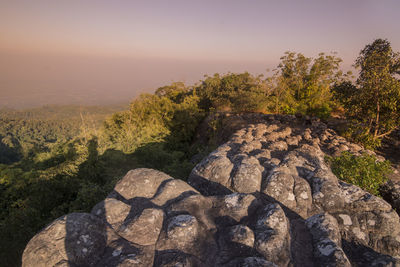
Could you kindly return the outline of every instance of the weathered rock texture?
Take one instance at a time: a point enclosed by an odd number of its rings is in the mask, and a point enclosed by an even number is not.
[[[264,116],[259,124],[249,126],[236,132],[229,141],[213,152],[194,168],[188,180],[188,184],[157,171],[148,169],[131,170],[116,186],[106,199],[94,207],[91,213],[73,213],[57,219],[34,237],[28,244],[23,255],[23,266],[244,266],[400,266],[400,223],[398,215],[387,202],[368,193],[355,186],[339,181],[324,161],[324,154],[334,154],[346,150],[360,154],[363,149],[337,136],[322,123],[315,121],[300,121],[290,116]]]
[[[389,202],[396,211],[400,214],[400,181],[398,180],[389,180],[387,183],[380,188],[381,194],[385,200]]]

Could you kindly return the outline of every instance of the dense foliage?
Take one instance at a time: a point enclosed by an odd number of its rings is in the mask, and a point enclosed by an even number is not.
[[[270,79],[273,83],[271,95],[271,109],[276,113],[300,113],[318,116],[324,118],[329,117],[332,110],[336,108],[336,104],[332,99],[331,87],[336,83],[347,79],[352,74],[349,72],[345,74],[339,69],[339,65],[342,60],[334,55],[327,55],[320,53],[318,57],[314,59],[306,57],[300,53],[287,52],[281,59],[281,63],[279,64],[274,76]]]
[[[7,109],[0,110],[0,163],[8,164],[19,161],[23,158],[39,157],[44,158],[46,152],[48,156],[66,142],[75,138],[83,133],[87,135],[90,132],[95,132],[100,129],[105,116],[113,113],[124,108],[123,106],[103,107],[90,106],[86,107],[72,106],[45,106],[43,107],[19,111]]]
[[[376,138],[395,127],[396,118],[393,113],[400,102],[396,94],[398,80],[393,76],[398,69],[396,55],[390,51],[378,54],[378,58],[388,53],[390,61],[380,79],[386,81],[382,90],[379,84],[370,85],[371,76],[364,65],[370,66],[370,48],[365,48],[357,61],[363,70],[357,82],[357,87],[349,81],[349,74],[343,74],[339,67],[341,60],[335,55],[319,54],[317,58],[308,58],[299,53],[288,52],[281,58],[281,62],[271,77],[255,76],[247,72],[207,76],[195,86],[187,86],[180,82],[161,87],[152,94],[143,94],[130,103],[129,108],[81,107],[47,107],[22,111],[0,110],[0,244],[0,257],[4,266],[15,266],[19,264],[21,254],[28,240],[45,225],[59,216],[74,211],[88,211],[110,191],[116,182],[130,169],[140,167],[154,168],[165,172],[176,178],[186,179],[194,164],[218,144],[212,138],[220,126],[217,119],[203,120],[208,116],[218,112],[230,111],[234,112],[299,113],[327,118],[334,111],[344,107],[348,116],[362,125],[366,123],[363,116],[356,117],[355,113],[377,106],[369,103],[370,107],[354,106],[355,94],[363,94],[363,101],[376,97],[367,98],[371,92],[380,92],[379,121],[376,120],[376,108],[369,113],[374,118],[368,136],[377,130]],[[336,166],[338,176],[360,185],[375,193],[376,185],[383,179],[380,175],[387,166],[372,163],[373,159],[368,157],[356,158],[344,154],[342,158],[332,159],[332,164]],[[366,167],[375,176],[348,172],[353,169]],[[209,135],[205,142],[197,142],[195,137]],[[206,132],[200,130],[205,122],[209,124]]]
[[[379,187],[387,181],[387,175],[391,173],[392,169],[389,161],[378,162],[375,156],[365,154],[361,156],[356,156],[348,152],[343,152],[341,156],[337,157],[327,157],[327,161],[331,164],[332,172],[339,178],[344,181],[358,186],[374,195],[379,195]]]
[[[336,99],[346,108],[346,114],[349,119],[353,119],[353,124],[352,130],[356,140],[362,142],[371,147],[378,145],[381,138],[389,134],[400,126],[400,83],[398,76],[400,73],[400,54],[393,51],[390,44],[387,40],[377,39],[373,43],[369,44],[361,51],[359,56],[356,61],[355,66],[359,68],[359,76],[355,85],[348,81],[336,85],[333,89]]]
[[[222,76],[216,74],[211,77],[206,76],[206,79],[195,89],[202,100],[200,104],[202,108],[206,109],[213,108],[220,111],[247,112],[254,112],[256,111],[263,112],[267,111],[267,107],[269,100],[270,89],[265,80],[263,80],[261,76],[255,77],[246,72],[241,74],[229,74]]]
[[[1,121],[0,126],[1,143],[0,148],[0,237],[0,255],[3,266],[13,266],[18,264],[24,245],[32,234],[40,229],[52,219],[74,210],[79,211],[87,210],[109,191],[108,183],[101,179],[97,181],[92,177],[101,171],[100,165],[93,155],[94,151],[89,132],[94,133],[98,132],[106,114],[111,114],[123,107],[64,107],[49,106],[41,108],[21,111],[5,110],[0,112]]]

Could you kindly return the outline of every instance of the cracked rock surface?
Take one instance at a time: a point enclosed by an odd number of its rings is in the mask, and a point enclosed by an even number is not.
[[[357,187],[338,180],[324,161],[325,154],[333,155],[345,150],[359,155],[364,149],[338,136],[323,123],[316,121],[300,122],[293,116],[266,115],[258,118],[259,123],[250,125],[236,132],[227,143],[222,145],[199,163],[193,170],[187,183],[155,170],[147,169],[132,170],[118,182],[113,191],[89,213],[73,213],[57,219],[31,239],[23,253],[23,266],[244,266],[400,266],[400,223],[398,215],[387,202],[364,191]]]

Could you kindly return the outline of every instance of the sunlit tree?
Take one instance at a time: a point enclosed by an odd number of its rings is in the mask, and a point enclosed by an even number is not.
[[[286,52],[276,70],[273,78],[275,81],[275,88],[272,95],[273,110],[277,113],[292,113],[299,112],[308,114],[329,116],[331,108],[331,88],[337,81],[342,80],[351,73],[343,74],[339,67],[342,60],[334,54],[328,55],[320,53],[316,59],[305,57],[302,53]]]
[[[363,126],[366,132],[375,140],[390,134],[394,129],[398,128],[400,121],[400,83],[397,76],[400,72],[400,55],[392,50],[390,43],[386,40],[381,39],[377,39],[373,42],[365,46],[356,60],[355,65],[359,70],[359,76],[355,85],[348,82],[340,84],[335,87],[335,93],[346,109],[348,117],[359,121]]]

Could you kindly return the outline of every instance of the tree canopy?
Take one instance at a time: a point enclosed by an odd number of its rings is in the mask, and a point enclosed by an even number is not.
[[[331,87],[337,82],[348,78],[350,73],[345,74],[338,68],[342,60],[334,54],[328,55],[320,53],[316,59],[305,57],[302,53],[287,52],[281,58],[281,62],[275,71],[275,75],[271,79],[275,85],[271,95],[272,109],[277,113],[300,113],[328,117],[332,109],[335,105],[332,100]]]
[[[335,86],[335,90],[336,99],[340,101],[346,109],[348,117],[360,122],[364,132],[374,140],[378,139],[390,133],[400,125],[400,82],[397,76],[400,72],[400,55],[392,50],[390,43],[386,40],[381,39],[377,39],[364,47],[356,60],[355,65],[359,70],[359,76],[355,84],[348,82],[341,83]]]

